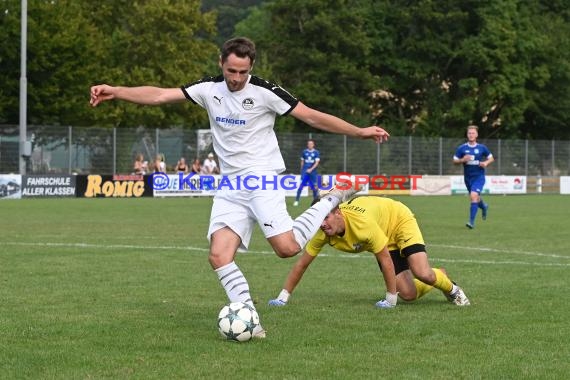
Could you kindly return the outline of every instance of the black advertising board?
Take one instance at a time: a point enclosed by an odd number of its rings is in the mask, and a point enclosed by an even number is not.
[[[110,198],[115,197],[126,198],[153,197],[153,191],[150,182],[150,176],[134,175],[105,175],[92,174],[88,175],[78,175],[76,179],[76,196],[90,198]]]
[[[24,175],[22,178],[22,197],[75,197],[76,191],[75,189],[76,185],[76,176],[72,175]]]

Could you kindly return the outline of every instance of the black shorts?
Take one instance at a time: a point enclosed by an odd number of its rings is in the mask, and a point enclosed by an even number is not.
[[[407,258],[412,255],[419,252],[425,252],[425,245],[421,244],[415,244],[405,248],[401,250],[394,250],[390,251],[390,255],[392,259],[394,266],[396,275],[404,271],[409,269]]]

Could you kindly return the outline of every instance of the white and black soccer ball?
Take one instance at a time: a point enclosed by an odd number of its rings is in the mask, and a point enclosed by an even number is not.
[[[225,305],[220,311],[218,317],[218,328],[222,336],[228,340],[240,342],[249,341],[253,336],[253,332],[260,322],[258,312],[251,306],[241,302],[236,302]]]

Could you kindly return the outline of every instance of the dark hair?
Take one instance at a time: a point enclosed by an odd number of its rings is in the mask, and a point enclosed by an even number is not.
[[[237,57],[242,58],[249,57],[252,65],[253,65],[256,57],[256,50],[254,42],[249,39],[245,37],[237,37],[229,40],[224,43],[222,47],[221,54],[221,58],[222,62],[226,62],[229,55],[234,53]]]

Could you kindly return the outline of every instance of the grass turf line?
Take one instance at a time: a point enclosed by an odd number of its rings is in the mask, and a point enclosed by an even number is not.
[[[464,226],[469,204],[465,196],[448,197],[398,197],[416,213],[434,266],[444,265],[453,278],[462,285],[474,304],[468,308],[457,308],[447,303],[436,290],[415,304],[401,304],[394,310],[377,310],[372,305],[385,294],[382,279],[372,256],[363,253],[353,260],[328,248],[310,267],[287,307],[276,309],[266,306],[267,300],[278,293],[294,259],[283,260],[267,253],[271,249],[258,230],[254,235],[250,253],[238,255],[237,260],[248,280],[269,338],[245,344],[232,344],[221,340],[215,326],[217,313],[227,299],[207,261],[207,228],[211,199],[34,199],[0,202],[0,301],[0,372],[6,378],[207,378],[238,375],[256,379],[309,378],[319,379],[370,378],[564,378],[570,369],[568,362],[570,330],[567,318],[570,313],[566,295],[569,255],[565,226],[570,207],[567,196],[487,196],[491,207],[488,221],[477,220],[476,230],[468,231]],[[292,208],[291,213],[299,213],[303,207]]]

